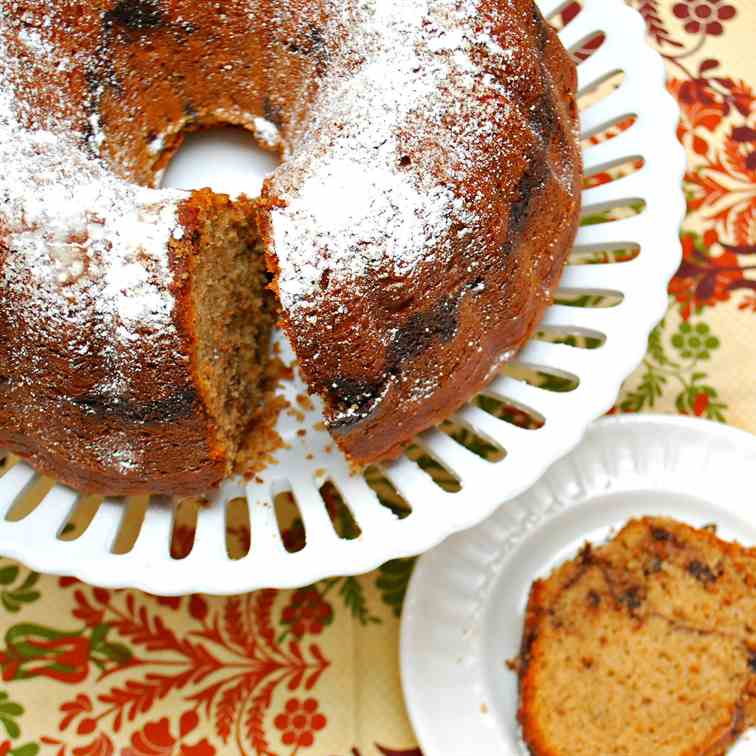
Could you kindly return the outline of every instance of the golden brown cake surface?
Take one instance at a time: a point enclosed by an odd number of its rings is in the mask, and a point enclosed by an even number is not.
[[[597,548],[585,547],[579,556],[533,584],[527,609],[520,665],[520,719],[525,740],[534,756],[722,756],[742,732],[756,724],[756,550],[720,540],[710,531],[698,530],[666,518],[645,518],[630,522],[610,543]]]
[[[202,232],[233,213],[203,194],[153,189],[186,130],[224,122],[249,128],[263,146],[280,153],[284,162],[266,183],[263,203],[247,209],[250,255],[259,224],[283,312],[283,323],[312,391],[324,397],[328,426],[346,453],[359,462],[395,455],[410,438],[465,402],[529,336],[550,299],[577,228],[580,176],[574,66],[530,0],[413,0],[406,2],[335,0],[230,0],[221,4],[183,0],[0,0],[0,313],[0,445],[30,458],[40,469],[85,490],[191,492],[214,485],[228,472],[232,450],[204,368],[194,272],[208,251]]]
[[[263,233],[275,268],[285,327],[311,389],[325,398],[327,423],[342,449],[360,463],[396,454],[416,434],[449,415],[481,388],[497,367],[516,353],[534,330],[558,283],[578,222],[581,167],[575,97],[576,67],[530,0],[467,0],[460,2],[368,3],[343,30],[337,25],[322,36],[322,56],[329,64],[305,125],[283,135],[288,158],[267,183],[264,194],[277,200],[263,217]]]

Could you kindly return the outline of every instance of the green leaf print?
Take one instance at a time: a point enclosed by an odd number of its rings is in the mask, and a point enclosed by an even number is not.
[[[376,585],[381,592],[382,599],[391,609],[396,617],[400,616],[408,585],[416,561],[415,557],[392,560],[379,567],[379,575],[376,581]]]
[[[40,747],[38,744],[30,742],[12,749],[8,752],[10,756],[35,756],[39,753]]]
[[[23,714],[24,710],[21,705],[9,700],[8,692],[0,691],[0,722],[10,738],[15,738],[19,737],[21,730],[15,719]]]
[[[18,613],[23,605],[31,603],[39,599],[41,594],[37,591],[32,589],[39,580],[39,574],[30,571],[16,588],[4,587],[0,592],[0,602],[7,612]],[[0,586],[11,586],[19,577],[20,568],[16,565],[9,565],[0,569]]]
[[[672,390],[677,389],[677,393],[672,396],[676,410],[684,414],[704,417],[724,423],[727,405],[721,398],[716,389],[708,383],[708,375],[702,368],[702,364],[710,360],[714,352],[720,348],[720,340],[712,331],[710,325],[702,321],[682,320],[677,329],[671,336],[665,336],[669,325],[666,319],[650,334],[647,352],[639,382],[633,389],[626,391],[619,404],[621,410],[627,412],[638,412],[651,409]],[[676,360],[669,357],[670,351],[674,353]]]
[[[363,625],[379,623],[380,619],[372,615],[369,611],[363,588],[359,581],[356,577],[351,576],[343,579],[343,582],[339,591],[339,595],[343,598],[345,606],[349,609],[353,617],[359,621]]]

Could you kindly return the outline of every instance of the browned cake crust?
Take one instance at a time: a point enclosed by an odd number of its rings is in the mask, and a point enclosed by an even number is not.
[[[595,549],[587,545],[579,556],[533,584],[528,602],[519,668],[520,692],[519,718],[525,740],[533,756],[722,756],[742,732],[756,724],[756,549],[725,542],[706,530],[698,530],[668,519],[646,518],[632,521],[608,544]]]
[[[0,156],[7,168],[0,180],[0,445],[30,459],[40,470],[85,491],[192,493],[214,486],[233,466],[239,412],[226,413],[215,389],[241,398],[234,386],[210,386],[207,375],[194,277],[212,251],[212,229],[245,214],[251,255],[260,225],[286,328],[311,389],[325,398],[328,426],[345,452],[358,463],[396,455],[412,436],[452,412],[527,340],[551,299],[578,224],[580,171],[574,65],[530,0],[466,0],[462,2],[358,3],[351,0],[231,0],[220,4],[187,0],[0,0]],[[251,130],[262,145],[284,156],[284,163],[267,182],[262,203],[231,204],[210,194],[150,191],[186,131],[217,123],[237,124]],[[249,419],[266,414],[253,405]]]
[[[38,470],[82,491],[113,494],[158,493],[191,495],[211,489],[232,471],[233,452],[221,436],[208,408],[207,389],[200,378],[197,360],[197,312],[191,290],[200,253],[199,232],[206,219],[221,212],[224,199],[199,191],[179,207],[179,216],[185,231],[182,240],[171,240],[168,249],[173,278],[169,291],[175,303],[172,319],[175,331],[158,338],[145,338],[123,355],[129,345],[115,344],[121,354],[105,360],[103,343],[96,338],[97,303],[95,299],[76,302],[76,323],[49,318],[42,333],[18,313],[24,310],[23,289],[0,287],[0,363],[3,373],[0,384],[0,446],[27,458]],[[112,364],[128,365],[127,390],[102,391],[113,381]],[[0,243],[0,271],[8,248]]]
[[[423,262],[409,275],[402,274],[391,257],[367,272],[361,280],[338,276],[338,264],[324,263],[318,291],[303,293],[296,278],[280,275],[284,324],[310,388],[325,400],[327,426],[342,449],[355,461],[366,462],[398,455],[414,435],[446,418],[480,389],[503,362],[515,355],[532,334],[552,298],[576,233],[579,218],[582,165],[579,147],[575,65],[531,0],[485,1],[478,3],[478,23],[498,45],[513,52],[495,74],[503,89],[474,88],[459,111],[451,108],[443,119],[429,124],[415,112],[396,125],[400,134],[390,160],[401,170],[424,170],[430,175],[448,175],[451,157],[444,145],[465,145],[455,157],[463,163],[462,171],[447,185],[472,216],[453,222],[448,237],[437,239]],[[263,218],[262,227],[274,270],[281,252],[272,233],[278,220],[302,221],[279,202],[298,199],[303,168],[296,162],[284,166],[266,183],[265,195],[279,200]],[[294,240],[318,259],[328,254],[328,242],[339,234],[319,225],[294,235]],[[346,139],[343,126],[336,117],[311,138],[333,151]],[[342,151],[348,158],[354,147],[348,140]],[[358,239],[352,255],[361,253]],[[473,144],[463,142],[473,131]],[[288,299],[286,287],[295,289]]]
[[[221,449],[214,449],[213,431],[203,407],[191,372],[192,336],[186,325],[179,330],[175,343],[167,345],[158,341],[140,345],[130,359],[135,374],[139,375],[127,402],[96,395],[90,389],[102,380],[106,368],[98,352],[103,344],[90,343],[76,359],[82,339],[88,338],[86,326],[78,331],[49,320],[42,334],[22,314],[27,304],[23,291],[7,286],[0,288],[0,364],[2,371],[0,414],[0,445],[28,458],[39,470],[84,491],[92,490],[94,480],[99,490],[128,493],[128,458],[122,467],[110,460],[112,454],[137,445],[140,449],[144,476],[162,484],[166,489],[180,491],[186,486],[187,469],[198,468],[202,473],[189,479],[191,490],[216,484],[226,469]],[[173,292],[177,302],[176,323],[189,324],[193,317],[188,302],[188,275],[184,275]],[[187,272],[193,249],[171,248],[171,263],[177,271]],[[94,300],[77,307],[76,318],[81,323],[96,320]],[[4,266],[9,250],[7,244],[0,244],[0,269]],[[177,460],[188,455],[187,465]]]

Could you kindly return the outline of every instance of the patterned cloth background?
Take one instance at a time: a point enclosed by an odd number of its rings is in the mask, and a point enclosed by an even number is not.
[[[106,591],[70,580],[37,575],[8,560],[0,561],[0,755],[106,756],[110,754],[208,756],[217,755],[418,756],[417,746],[403,706],[398,669],[398,618],[413,560],[394,561],[363,577],[326,580],[298,591],[267,591],[231,598],[187,597],[163,600],[135,591]],[[669,289],[669,313],[653,334],[644,363],[627,382],[614,412],[666,411],[702,416],[756,432],[756,112],[751,81],[756,73],[756,2],[745,0],[627,0],[645,17],[649,38],[665,58],[670,75],[669,88],[682,107],[679,136],[688,150],[689,165],[685,183],[689,212],[682,231],[684,261]],[[296,520],[286,533],[290,546],[303,536]],[[576,11],[574,5],[563,11],[563,21]]]

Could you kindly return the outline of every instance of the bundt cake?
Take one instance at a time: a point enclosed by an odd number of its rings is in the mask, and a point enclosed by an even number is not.
[[[520,664],[520,719],[525,740],[533,756],[722,756],[744,730],[756,725],[756,550],[723,541],[707,530],[701,530],[664,518],[643,518],[628,523],[610,543],[594,549],[587,545],[578,556],[533,585],[528,603]]]
[[[19,453],[48,474],[85,491],[192,493],[214,486],[233,469],[245,437],[264,432],[271,379],[267,365],[271,327],[279,317],[311,390],[323,398],[327,425],[345,453],[358,464],[391,456],[415,435],[453,411],[526,341],[549,303],[577,228],[581,171],[573,63],[531,0],[0,0],[0,447]],[[283,159],[257,199],[233,201],[205,190],[190,192],[158,189],[162,172],[186,131],[220,123],[242,126]]]

